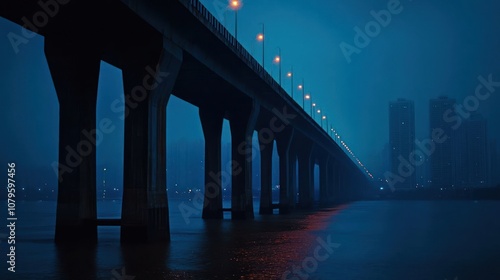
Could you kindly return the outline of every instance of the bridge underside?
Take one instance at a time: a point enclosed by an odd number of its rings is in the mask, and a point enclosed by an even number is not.
[[[171,25],[166,33],[159,31],[121,1],[115,0],[104,1],[54,0],[42,8],[37,1],[11,0],[0,3],[0,16],[27,27],[45,37],[45,53],[60,104],[59,143],[59,184],[55,242],[97,241],[97,226],[108,223],[121,226],[121,242],[165,242],[169,240],[168,202],[166,188],[166,106],[171,93],[198,107],[205,140],[205,178],[203,219],[221,219],[223,215],[221,177],[221,142],[222,123],[224,118],[230,121],[232,148],[232,202],[231,211],[233,219],[251,219],[254,215],[252,195],[252,139],[254,131],[258,131],[261,157],[261,201],[259,214],[271,214],[276,207],[282,215],[288,213],[295,207],[311,208],[314,202],[313,179],[314,164],[318,164],[320,172],[320,202],[325,205],[356,198],[365,182],[350,160],[340,154],[337,145],[291,100],[277,94],[249,68],[241,63],[237,55],[196,20]],[[108,62],[122,70],[126,105],[125,115],[124,184],[122,216],[120,221],[98,221],[96,207],[96,141],[89,141],[88,135],[96,134],[96,106],[100,60]],[[279,157],[280,183],[280,200],[278,205],[273,204],[271,192],[272,153],[276,141]],[[296,199],[297,190],[295,176],[297,159],[299,164],[298,205]],[[185,16],[189,11],[173,0],[180,10],[171,12]],[[197,37],[181,28],[192,28],[201,34]],[[48,17],[46,23],[42,12]]]

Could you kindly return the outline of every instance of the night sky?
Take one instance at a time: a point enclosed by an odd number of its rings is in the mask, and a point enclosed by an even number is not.
[[[359,54],[352,54],[350,64],[344,56],[339,45],[343,42],[354,46],[355,26],[362,28],[373,19],[369,11],[387,9],[389,0],[324,0],[306,1],[246,0],[238,15],[238,38],[246,49],[261,61],[261,44],[255,40],[261,29],[260,23],[266,23],[266,69],[277,78],[278,68],[272,61],[280,46],[282,51],[283,87],[290,90],[290,80],[284,75],[293,64],[296,87],[304,77],[306,89],[347,143],[369,169],[377,169],[380,162],[380,152],[388,141],[388,102],[400,98],[415,100],[417,139],[423,139],[429,136],[428,117],[429,99],[444,95],[454,98],[460,103],[475,90],[480,75],[487,77],[491,74],[494,81],[500,81],[500,63],[498,55],[500,48],[500,37],[497,33],[500,26],[500,3],[494,0],[472,1],[443,0],[439,1],[410,0],[401,1],[400,14],[393,14],[390,23],[379,32]],[[58,119],[58,102],[43,51],[43,38],[39,36],[31,39],[15,53],[7,37],[8,32],[20,33],[20,27],[2,18],[0,22],[0,91],[2,98],[0,105],[1,133],[0,158],[3,162],[12,161],[28,167],[48,166],[57,159]],[[103,62],[100,77],[98,111],[98,118],[110,117],[117,128],[114,133],[107,135],[98,149],[98,164],[121,165],[123,144],[123,120],[109,108],[113,101],[122,97],[121,71]],[[172,97],[168,106],[168,141],[172,143],[183,139],[194,140],[203,139],[196,107]],[[479,110],[488,120],[490,138],[500,142],[500,88],[482,103]],[[233,33],[234,27],[234,11],[220,9],[228,3],[222,0],[206,0],[202,3]],[[229,141],[227,121],[224,128],[224,141]],[[295,88],[295,96],[301,105],[298,92]]]

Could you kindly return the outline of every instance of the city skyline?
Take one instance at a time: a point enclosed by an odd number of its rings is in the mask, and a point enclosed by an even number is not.
[[[487,121],[479,112],[471,112],[458,122],[457,115],[452,115],[457,109],[456,100],[443,95],[429,100],[429,137],[424,139],[416,139],[414,135],[414,111],[419,109],[414,107],[413,101],[400,98],[395,101],[389,102],[390,128],[390,142],[387,150],[383,149],[381,154],[390,164],[385,168],[393,172],[388,175],[387,170],[383,171],[386,180],[390,178],[388,183],[394,190],[414,188],[420,186],[431,186],[442,189],[452,188],[489,187],[497,186],[500,182],[496,174],[500,173],[498,167],[497,140],[489,137]],[[400,174],[406,168],[412,169],[411,174]],[[432,139],[432,149],[427,147]],[[434,135],[439,135],[439,139],[434,139]],[[416,148],[415,143],[420,143]],[[376,175],[381,176],[379,171]]]

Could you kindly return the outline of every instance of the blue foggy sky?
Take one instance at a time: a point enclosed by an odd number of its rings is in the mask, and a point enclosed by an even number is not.
[[[497,13],[500,9],[500,3],[492,0],[476,1],[435,1],[413,0],[401,1],[402,12],[392,16],[391,22],[358,54],[353,54],[351,63],[347,62],[339,46],[343,41],[354,46],[355,26],[362,28],[373,19],[369,11],[386,9],[389,1],[333,0],[304,1],[246,0],[238,14],[239,24],[238,37],[240,42],[261,62],[261,46],[254,38],[261,28],[261,21],[266,25],[266,69],[277,78],[278,68],[271,61],[280,46],[282,51],[283,87],[289,91],[290,81],[284,76],[293,64],[296,86],[303,77],[307,92],[311,93],[314,101],[326,112],[330,121],[353,150],[369,169],[376,169],[380,161],[379,153],[388,141],[388,102],[401,97],[415,100],[417,139],[428,138],[428,100],[443,95],[456,98],[459,103],[473,93],[478,83],[477,77],[492,75],[494,80],[500,81],[500,37],[497,33],[500,22]],[[5,162],[13,160],[29,166],[48,166],[57,159],[58,115],[58,102],[43,51],[43,38],[39,36],[31,39],[15,53],[7,37],[8,32],[20,33],[20,27],[4,19],[0,19],[0,90],[2,97],[0,104],[1,132],[0,159]],[[117,129],[105,138],[98,150],[98,164],[120,164],[122,155],[123,143],[123,122],[118,115],[110,110],[110,103],[122,97],[121,71],[103,63],[101,70],[99,89],[98,118],[110,118]],[[172,97],[168,106],[168,141],[172,143],[183,139],[190,140],[202,139],[197,108]],[[490,138],[500,140],[500,90],[481,103],[479,111],[488,119]],[[221,0],[201,1],[230,31],[234,31],[234,12],[220,10],[228,2]],[[229,142],[228,125],[224,129],[224,139]],[[296,101],[301,102],[295,89]]]

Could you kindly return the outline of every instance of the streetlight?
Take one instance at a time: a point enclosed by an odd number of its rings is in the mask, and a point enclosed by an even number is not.
[[[264,45],[265,37],[265,27],[264,23],[261,23],[262,27],[262,32],[257,35],[257,41],[262,42],[262,66],[265,71],[265,64],[264,66],[265,56],[265,43]]]
[[[294,75],[293,72],[293,65],[291,68],[291,71],[287,73],[287,77],[291,79],[291,96],[293,100],[294,85],[293,78]]]
[[[333,137],[335,142],[338,143],[338,139],[339,137],[337,132],[335,128],[334,129],[332,124],[331,128],[332,132],[332,137]]]
[[[305,95],[304,98],[306,100],[310,100],[311,99],[311,95],[309,93]],[[303,108],[305,111],[304,102],[303,104]]]
[[[321,110],[320,111],[319,106],[316,112],[318,114],[321,114]],[[321,120],[321,115],[319,116],[320,122]]]
[[[281,69],[282,69],[281,64],[281,49],[282,48],[278,47],[278,54],[274,59],[274,61],[277,65],[278,63],[279,69],[279,82],[280,86],[282,85],[281,80],[281,72],[282,74]]]
[[[326,116],[324,114],[321,119],[321,126],[323,129],[323,120],[326,120]]]
[[[311,106],[311,115],[313,118],[314,121],[315,119],[313,112],[315,110],[316,104],[316,103],[312,103]]]
[[[230,8],[235,11],[235,36],[236,42],[238,39],[238,11],[241,7],[242,5],[241,1],[237,0],[230,0],[229,5],[230,3]]]
[[[303,95],[302,104],[303,102],[302,106],[304,110],[305,94],[305,90],[304,79],[302,79],[302,85],[301,83],[298,87],[298,89],[302,91]]]

